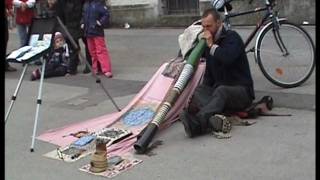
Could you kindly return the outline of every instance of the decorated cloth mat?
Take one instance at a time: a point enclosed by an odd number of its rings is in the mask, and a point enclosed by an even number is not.
[[[109,114],[79,123],[72,124],[61,128],[50,130],[36,138],[59,146],[64,147],[45,154],[46,157],[62,160],[66,162],[73,162],[95,152],[95,141],[89,142],[90,138],[82,138],[89,135],[94,135],[97,133],[101,135],[114,135],[118,133],[104,133],[103,131],[107,128],[115,128],[122,129],[127,132],[131,132],[130,136],[124,136],[124,139],[109,139],[113,143],[108,143],[107,147],[108,167],[106,171],[99,173],[90,172],[97,167],[91,167],[92,162],[80,168],[80,170],[91,174],[112,178],[125,171],[142,162],[142,160],[137,159],[129,152],[133,150],[133,145],[137,140],[138,135],[147,125],[152,119],[155,114],[156,110],[160,107],[161,103],[166,96],[168,92],[175,82],[174,78],[165,76],[162,73],[166,67],[167,63],[164,63],[138,94],[134,98],[127,106],[122,109],[122,111]],[[180,113],[187,104],[204,73],[205,67],[205,62],[200,63],[192,79],[166,116],[165,122],[160,126],[160,130],[169,127],[173,122],[177,121]],[[123,159],[117,163],[112,163],[115,156]],[[82,144],[84,146],[80,148]]]
[[[142,162],[142,160],[138,159],[133,156],[133,154],[127,153],[121,156],[115,156],[118,158],[111,157],[113,156],[108,157],[108,166],[106,171],[99,173],[94,173],[90,171],[90,167],[91,167],[90,163],[85,165],[78,170],[95,175],[101,176],[105,177],[110,178],[114,177],[123,172],[132,168],[136,165]],[[118,159],[116,160],[114,162],[114,159]]]
[[[84,130],[88,131],[93,132],[97,131],[103,128],[112,126],[113,124],[120,120],[120,117],[127,113],[131,110],[136,108],[137,106],[141,106],[141,104],[156,102],[160,103],[161,100],[164,96],[166,91],[166,87],[172,85],[173,79],[162,76],[161,73],[165,67],[163,64],[159,69],[138,94],[134,98],[130,103],[119,112],[112,113],[82,122],[73,124],[60,128],[49,130],[37,137],[37,139],[54,144],[60,146],[66,146],[73,142],[76,138],[72,136],[68,136],[69,134]]]
[[[72,134],[83,131],[88,131],[89,133],[93,133],[107,127],[112,127],[124,129],[131,131],[133,134],[118,142],[111,145],[107,148],[108,154],[121,155],[133,150],[133,145],[136,141],[136,137],[151,120],[152,115],[160,105],[162,101],[165,97],[170,87],[174,85],[174,79],[165,76],[161,74],[168,63],[164,63],[143,88],[128,105],[119,112],[109,114],[86,121],[66,126],[61,128],[50,130],[36,138],[62,147],[66,147],[79,138],[72,135]],[[170,126],[174,122],[178,120],[178,116],[182,109],[186,106],[188,102],[186,99],[190,99],[193,92],[199,83],[204,72],[205,67],[205,63],[200,63],[193,77],[170,111],[168,113],[166,117],[166,121],[160,126],[160,130]],[[134,120],[143,115],[143,118],[140,122]]]

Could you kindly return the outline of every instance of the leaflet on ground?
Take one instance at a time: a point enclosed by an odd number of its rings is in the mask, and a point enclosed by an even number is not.
[[[14,59],[21,62],[22,61],[28,60],[34,56],[46,50],[50,47],[52,34],[44,34],[42,40],[39,40],[39,34],[35,34],[31,35],[29,42],[27,46],[24,46],[10,53],[7,57],[7,59]]]

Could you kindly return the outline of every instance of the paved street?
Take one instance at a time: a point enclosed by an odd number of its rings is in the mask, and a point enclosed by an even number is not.
[[[258,98],[264,95],[271,95],[274,99],[276,108],[272,111],[285,114],[290,113],[291,117],[260,117],[257,123],[249,127],[239,126],[234,127],[231,139],[223,140],[216,139],[209,134],[193,139],[189,139],[185,137],[182,124],[178,122],[160,133],[155,139],[162,140],[163,144],[153,151],[157,154],[153,156],[137,155],[136,157],[142,159],[143,163],[113,179],[158,179],[162,180],[173,179],[211,179],[236,180],[240,179],[265,180],[276,179],[287,180],[315,179],[315,72],[308,81],[298,88],[284,89],[275,86],[265,79],[254,61],[253,54],[248,54],[255,85],[256,94]],[[175,57],[178,51],[178,44],[177,37],[184,29],[163,28],[159,29],[106,29],[106,38],[111,56],[114,79],[101,78],[103,83],[120,108],[124,107],[145,84],[161,64]],[[57,148],[53,145],[36,140],[34,153],[29,152],[36,108],[36,101],[39,82],[29,81],[30,73],[38,66],[32,65],[28,69],[26,76],[6,126],[5,149],[5,175],[7,180],[39,180],[46,179],[50,180],[65,179],[75,180],[94,179],[106,179],[84,173],[77,169],[89,162],[89,157],[70,164],[45,158],[42,155]],[[117,111],[92,76],[81,74],[84,67],[83,61],[78,68],[79,74],[75,76],[45,79],[37,135],[49,130],[103,115]],[[5,87],[5,113],[8,108],[22,69],[21,64],[11,64],[19,70],[15,72],[6,72]],[[11,30],[9,39],[8,52],[18,47],[18,38],[15,30]],[[236,27],[238,31],[244,40],[249,34],[252,27]],[[315,34],[315,26],[306,26],[307,30],[314,40]]]

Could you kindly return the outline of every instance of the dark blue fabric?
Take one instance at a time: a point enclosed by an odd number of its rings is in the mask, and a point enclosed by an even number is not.
[[[63,47],[57,49],[55,49],[50,58],[48,62],[49,64],[60,65],[67,66],[69,65],[69,61],[68,57],[65,56],[65,52],[66,53]]]
[[[204,77],[204,84],[210,86],[217,87],[221,85],[241,85],[246,87],[250,96],[254,99],[255,95],[254,94],[253,82],[245,49],[244,44],[240,36],[237,32],[230,30],[225,30],[223,27],[220,37],[216,43],[219,47],[217,47],[213,56],[209,54],[209,48],[207,49],[206,53],[207,60],[206,67],[206,71]]]
[[[89,0],[84,4],[81,24],[84,24],[84,33],[85,37],[91,37],[104,36],[104,27],[108,26],[109,16],[109,12],[106,6],[104,1],[100,0]],[[98,25],[96,21],[98,20],[101,24],[102,25]]]

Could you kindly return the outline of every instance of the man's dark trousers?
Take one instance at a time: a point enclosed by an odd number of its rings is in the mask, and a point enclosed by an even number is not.
[[[250,97],[246,87],[244,86],[233,86],[221,85],[214,88],[204,85],[199,85],[195,90],[194,94],[188,107],[180,116],[181,119],[189,124],[192,131],[197,135],[205,133],[212,128],[208,121],[211,116],[217,114],[223,114],[232,112],[241,111],[245,109],[250,106],[252,102],[252,98]]]

